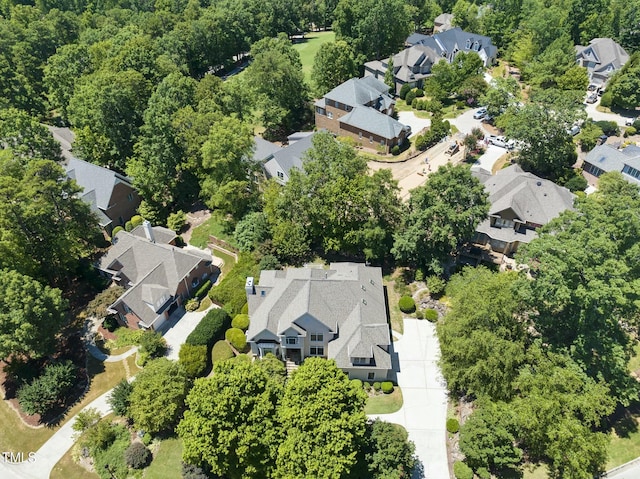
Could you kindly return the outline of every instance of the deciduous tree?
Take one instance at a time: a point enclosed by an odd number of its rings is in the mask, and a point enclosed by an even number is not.
[[[355,57],[355,53],[352,47],[344,41],[324,43],[318,51],[314,59],[312,74],[314,86],[314,93],[317,97],[321,97],[332,89],[351,78],[359,76]]]

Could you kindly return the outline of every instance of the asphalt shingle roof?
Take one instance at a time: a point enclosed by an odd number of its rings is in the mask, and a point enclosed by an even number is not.
[[[625,165],[628,165],[633,168],[640,171],[640,148],[631,145],[622,150],[618,150],[607,144],[596,146],[596,147],[588,153],[584,161],[601,169],[606,172],[616,171],[621,173],[626,180],[632,183],[640,185],[640,180],[622,172]]]
[[[352,111],[340,118],[340,122],[351,126],[360,130],[378,135],[383,138],[390,140],[398,137],[403,129],[407,127],[393,118],[378,111],[371,108],[359,106],[353,108]]]
[[[112,170],[75,158],[70,158],[66,167],[66,173],[69,178],[75,179],[79,186],[83,188],[85,195],[94,191],[95,204],[99,208],[106,211],[111,205],[110,203],[114,187],[119,183],[125,183],[131,187],[131,179]]]
[[[270,176],[275,177],[277,168],[278,166],[288,177],[291,169],[296,168],[302,170],[304,156],[307,150],[311,148],[314,134],[312,134],[302,138],[286,147],[281,149],[273,154],[273,158],[268,161],[265,165],[265,168]]]

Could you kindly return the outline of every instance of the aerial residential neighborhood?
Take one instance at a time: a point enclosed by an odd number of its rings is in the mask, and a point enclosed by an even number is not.
[[[638,0],[584,4],[534,0],[516,4],[413,0],[114,2],[6,2],[0,8],[0,344],[0,479],[265,479],[543,479],[640,478],[640,214],[640,41]]]

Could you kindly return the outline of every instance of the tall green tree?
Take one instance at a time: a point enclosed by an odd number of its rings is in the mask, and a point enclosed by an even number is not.
[[[400,479],[409,478],[417,462],[414,443],[408,439],[408,434],[406,430],[398,425],[376,419],[372,422],[367,424],[367,445],[365,451],[365,460],[370,478],[377,479]]]
[[[394,245],[391,252],[401,263],[422,267],[426,267],[435,272],[441,272],[444,264],[450,261],[459,246],[472,238],[477,226],[487,215],[489,209],[486,193],[481,183],[471,175],[469,168],[463,165],[454,166],[446,165],[430,176],[425,185],[412,190],[409,205],[409,213],[406,217],[404,227],[394,235]]]
[[[19,159],[21,163],[25,165],[33,159],[45,159],[55,161],[62,161],[60,146],[55,140],[47,128],[26,112],[12,108],[7,109],[0,109],[0,144],[9,149],[15,158]]]
[[[351,78],[358,76],[358,69],[356,64],[355,53],[352,47],[344,41],[324,43],[318,51],[314,59],[312,71],[312,76],[314,87],[314,93],[317,97],[321,97],[332,89]]]
[[[357,462],[358,455],[366,429],[366,417],[364,413],[365,394],[362,388],[352,383],[345,373],[338,369],[333,361],[320,358],[308,358],[287,382],[278,412],[278,418],[283,430],[287,432],[278,448],[275,476],[287,479],[303,477],[326,477],[335,478],[348,476]]]
[[[32,358],[41,358],[54,352],[56,343],[56,337],[66,320],[67,303],[62,297],[61,291],[42,284],[36,280],[13,270],[0,269],[0,358],[8,362],[13,359]]]
[[[178,427],[178,432],[184,443],[183,460],[187,463],[207,466],[212,472],[231,478],[263,478],[272,476],[276,451],[283,435],[276,420],[276,407],[282,392],[282,383],[273,379],[256,364],[238,358],[215,363],[213,377],[197,380],[186,401],[188,409]]]

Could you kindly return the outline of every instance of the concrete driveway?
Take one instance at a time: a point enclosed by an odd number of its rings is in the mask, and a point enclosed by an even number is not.
[[[600,96],[596,102],[592,104],[586,103],[586,110],[588,117],[596,121],[613,121],[618,124],[618,126],[625,127],[625,121],[629,118],[615,113],[607,113],[598,111],[596,108],[600,103],[601,98]]]
[[[393,343],[393,348],[398,357],[399,367],[397,374],[397,383],[401,387],[404,401],[401,410],[392,414],[374,416],[386,421],[402,425],[408,431],[409,439],[415,443],[417,455],[423,467],[414,474],[412,478],[449,479],[449,472],[446,445],[447,388],[438,368],[437,362],[440,355],[439,343],[435,333],[435,325],[430,322],[404,318],[404,334],[401,339]]]
[[[479,157],[476,161],[473,166],[478,167],[492,173],[492,169],[497,160],[508,152],[506,149],[493,145],[487,145],[485,153]]]
[[[166,357],[172,360],[179,360],[179,354],[180,346],[185,343],[187,336],[192,332],[209,310],[217,306],[214,305],[204,311],[200,312],[184,312],[183,308],[180,311],[182,315],[177,314],[173,315],[168,322],[163,325],[162,332],[168,346]]]
[[[430,119],[425,119],[419,118],[415,115],[413,111],[403,111],[398,113],[398,119],[402,124],[407,125],[411,127],[411,132],[410,138],[415,136],[421,133],[424,128],[429,128],[431,123]]]

